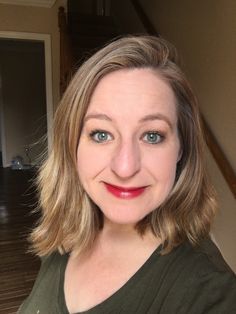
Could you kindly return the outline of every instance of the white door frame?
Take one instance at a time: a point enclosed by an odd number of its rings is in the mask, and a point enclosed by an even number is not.
[[[0,38],[12,39],[16,39],[36,41],[40,41],[44,43],[45,67],[45,72],[46,94],[46,101],[47,123],[47,131],[48,149],[50,150],[52,142],[52,133],[53,111],[53,106],[52,83],[52,68],[51,45],[51,36],[48,34],[31,33],[23,32],[0,31]],[[2,143],[2,155],[3,167],[9,166],[6,161],[6,153],[5,149],[6,147],[6,143],[4,125],[4,118],[3,116],[4,112],[2,111],[1,121],[2,131],[1,129]]]

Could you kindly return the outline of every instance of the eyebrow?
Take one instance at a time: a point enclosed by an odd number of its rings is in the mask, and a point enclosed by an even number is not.
[[[168,117],[160,113],[155,113],[157,114],[153,114],[147,115],[139,120],[140,123],[148,121],[161,120],[165,121],[169,126],[172,130],[173,126],[171,122]],[[99,114],[100,113],[96,114],[88,114],[84,119],[84,123],[91,119],[95,119],[104,120],[112,122],[113,121],[108,115],[104,114]]]
[[[161,120],[165,121],[169,126],[172,130],[173,126],[170,120],[167,116],[160,113],[156,113],[158,114],[153,114],[147,115],[139,120],[139,122],[144,122],[148,121]]]
[[[111,121],[113,120],[108,116],[105,114],[89,114],[87,115],[86,115],[84,119],[84,123],[88,121],[90,119],[97,119]]]

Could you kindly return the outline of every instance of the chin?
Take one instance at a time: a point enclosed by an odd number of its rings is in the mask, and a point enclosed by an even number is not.
[[[116,208],[118,209],[113,209],[111,213],[111,211],[101,210],[102,211],[105,218],[113,223],[120,225],[135,225],[146,217],[152,210],[143,212],[137,212],[137,210],[133,209],[128,210],[127,207],[124,211],[124,209]]]

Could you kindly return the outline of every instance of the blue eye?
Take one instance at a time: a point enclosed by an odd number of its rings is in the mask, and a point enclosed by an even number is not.
[[[89,136],[95,141],[95,142],[100,143],[106,142],[111,140],[112,138],[111,134],[107,133],[109,132],[98,130],[94,131],[92,131]]]
[[[157,132],[148,132],[144,134],[143,139],[146,142],[152,144],[157,144],[161,142],[162,142],[162,141],[164,137]]]

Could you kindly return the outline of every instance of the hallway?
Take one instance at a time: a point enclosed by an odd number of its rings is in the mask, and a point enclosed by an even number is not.
[[[9,168],[0,168],[0,314],[11,314],[16,313],[19,306],[29,293],[33,284],[40,265],[39,259],[27,253],[28,243],[26,238],[36,219],[36,214],[30,214],[34,207],[36,200],[36,194],[31,181],[35,172],[28,170],[12,170]]]

